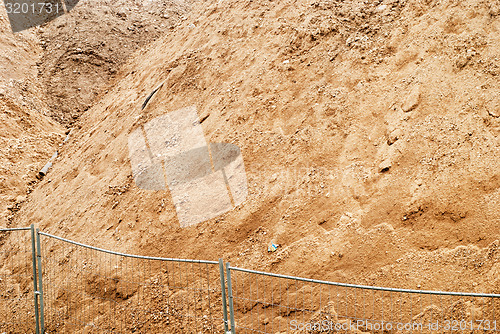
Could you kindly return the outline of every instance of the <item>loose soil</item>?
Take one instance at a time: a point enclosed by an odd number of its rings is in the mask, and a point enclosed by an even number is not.
[[[368,1],[293,0],[276,2],[235,0],[194,3],[188,8],[177,3],[162,27],[150,22],[161,17],[154,12],[143,15],[148,23],[135,24],[137,10],[82,7],[79,18],[68,15],[34,32],[23,33],[10,48],[23,55],[6,76],[23,75],[27,88],[43,106],[22,118],[30,103],[22,107],[23,88],[1,95],[2,115],[12,123],[2,122],[2,208],[15,207],[7,226],[37,225],[44,231],[104,248],[146,255],[215,260],[221,258],[241,267],[328,280],[394,287],[500,293],[498,254],[500,235],[500,93],[499,74],[500,2],[479,0],[445,1],[400,0]],[[241,147],[250,193],[245,203],[221,216],[189,228],[180,228],[169,191],[140,190],[134,183],[126,145],[129,133],[157,116],[192,105],[197,107],[207,141],[232,143]],[[66,125],[74,128],[48,176],[28,189],[37,170],[63,140]],[[144,100],[163,81],[163,86],[142,111]],[[8,156],[13,144],[33,142],[32,149],[19,148]],[[277,252],[266,251],[272,242],[279,245]],[[33,120],[27,131],[21,119]],[[38,69],[38,75],[26,76]]]

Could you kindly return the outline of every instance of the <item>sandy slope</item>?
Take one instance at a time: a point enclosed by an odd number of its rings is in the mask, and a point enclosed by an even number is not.
[[[312,277],[393,286],[500,292],[497,267],[500,218],[499,76],[499,9],[495,2],[474,0],[460,1],[382,1],[366,3],[355,1],[222,1],[199,5],[183,23],[138,54],[117,73],[114,86],[79,119],[80,128],[62,151],[62,155],[50,176],[40,184],[16,218],[16,225],[38,224],[42,229],[94,245],[141,254],[208,259],[224,258],[242,266]],[[150,192],[138,189],[133,181],[127,148],[127,134],[152,118],[189,105],[197,106],[207,140],[234,143],[242,149],[250,190],[248,201],[227,214],[190,228],[180,229],[169,192]],[[148,94],[163,80],[165,84],[143,112],[140,107]],[[281,245],[276,253],[266,253],[271,241]],[[477,259],[482,266],[469,265]]]
[[[65,126],[70,126],[82,111],[86,110],[107,86],[125,60],[138,49],[159,37],[161,31],[172,28],[186,11],[190,3],[167,0],[154,2],[146,1],[101,1],[81,1],[72,11],[41,27],[36,27],[20,33],[13,34],[3,5],[0,12],[0,106],[1,113],[0,138],[1,153],[0,158],[0,218],[5,226],[25,201],[37,182],[36,175],[64,140]]]
[[[122,0],[118,1],[102,0],[83,0],[68,14],[63,16],[43,27],[40,36],[44,51],[40,63],[39,70],[45,93],[53,118],[66,125],[73,124],[81,113],[91,107],[95,100],[113,78],[126,59],[137,50],[144,47],[164,33],[168,33],[188,10],[190,1],[166,0],[157,1],[141,0],[134,1]]]
[[[63,138],[64,132],[62,126],[53,121],[48,117],[49,111],[48,107],[44,102],[41,85],[37,77],[38,73],[36,65],[37,60],[41,57],[42,51],[38,45],[39,41],[34,30],[13,35],[6,16],[2,9],[0,15],[0,153],[0,226],[7,226],[13,214],[26,199],[26,195],[31,191],[36,183],[36,176],[38,172],[55,151]]]

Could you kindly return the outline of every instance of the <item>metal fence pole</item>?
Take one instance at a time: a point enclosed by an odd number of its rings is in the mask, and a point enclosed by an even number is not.
[[[42,270],[41,245],[40,238],[39,229],[36,229],[37,252],[38,268],[38,278],[39,282],[38,284],[39,288],[40,308],[40,318],[39,318],[41,330],[41,334],[45,334],[44,319],[44,309],[43,286],[43,279],[42,281],[43,274]],[[36,277],[35,280],[36,282]]]
[[[229,330],[228,324],[227,305],[227,301],[225,287],[225,281],[224,268],[223,259],[219,259],[220,278],[221,284],[222,300],[224,325],[224,329],[226,334],[230,333]]]
[[[231,332],[232,334],[236,334],[235,323],[234,309],[233,298],[232,288],[230,267],[230,263],[229,262],[226,264],[227,276],[228,293],[229,301],[230,314],[231,328]]]
[[[35,240],[36,240],[34,224],[32,224],[31,226],[31,230],[32,252],[32,262],[33,274],[34,296],[35,319],[36,334],[40,334],[39,315],[39,304],[38,306],[39,293],[37,285],[37,274],[36,253]]]

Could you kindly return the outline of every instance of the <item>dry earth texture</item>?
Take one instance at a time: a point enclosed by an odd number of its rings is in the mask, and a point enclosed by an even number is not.
[[[41,46],[45,49],[39,65],[40,78],[43,84],[53,118],[66,125],[72,125],[80,114],[92,106],[96,98],[115,76],[116,73],[126,59],[134,52],[160,36],[169,34],[186,12],[189,1],[163,0],[159,1],[141,0],[121,0],[117,1],[105,0],[84,0],[68,15],[64,15],[52,24],[44,26],[41,33]]]
[[[15,35],[11,31],[3,6],[0,13],[0,152],[0,205],[0,225],[6,226],[20,206],[24,202],[36,183],[36,175],[56,149],[58,144],[64,139],[64,127],[49,118],[49,108],[44,99],[42,86],[39,81],[36,63],[42,52],[36,32],[30,31]]]
[[[500,45],[500,2],[477,0],[291,1],[237,0],[195,3],[193,9],[171,29],[148,28],[158,39],[145,47],[135,38],[137,50],[122,67],[117,65],[131,53],[119,41],[120,36],[135,36],[135,30],[120,24],[116,37],[92,38],[77,49],[70,35],[77,18],[66,17],[62,27],[43,27],[42,36],[47,42],[38,82],[47,94],[47,113],[64,124],[73,124],[77,128],[62,149],[51,173],[39,183],[12,219],[11,227],[36,224],[45,231],[101,247],[146,255],[214,260],[221,257],[243,267],[329,280],[396,287],[500,293],[499,237],[500,219]],[[126,140],[132,131],[157,116],[192,105],[197,107],[207,141],[236,143],[242,150],[250,191],[245,203],[219,217],[189,228],[180,228],[169,191],[152,192],[139,189],[133,181]],[[45,143],[44,158],[65,130],[42,115],[43,125],[33,124],[33,137],[45,134],[38,147]],[[1,175],[3,193],[16,192],[22,185],[3,186],[18,173],[8,169]],[[2,124],[19,141],[21,121]],[[30,152],[26,149],[15,156],[25,171]],[[140,109],[145,99],[161,82],[165,82],[144,110]],[[34,43],[27,32],[18,46]],[[267,253],[270,242],[281,245],[275,253]],[[64,33],[67,39],[49,37]],[[16,109],[8,105],[5,114]],[[1,103],[10,101],[5,93]]]
[[[68,15],[62,16],[47,25],[16,34],[12,33],[4,7],[0,11],[0,93],[1,123],[0,142],[2,153],[0,157],[0,219],[10,221],[37,182],[36,175],[62,143],[68,130],[63,128],[72,126],[80,113],[87,109],[101,92],[105,90],[124,61],[136,50],[173,28],[181,19],[188,7],[187,3],[168,0],[162,1],[90,1],[84,0]]]

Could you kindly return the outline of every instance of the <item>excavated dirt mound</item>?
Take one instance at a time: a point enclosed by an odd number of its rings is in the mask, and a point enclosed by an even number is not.
[[[201,6],[179,26],[142,51],[117,74],[115,86],[81,117],[81,128],[64,148],[49,180],[44,180],[18,218],[18,224],[37,223],[44,229],[92,244],[147,254],[209,259],[222,257],[248,267],[354,282],[364,279],[409,254],[421,254],[472,245],[485,248],[499,238],[500,217],[498,204],[500,192],[498,92],[498,20],[496,7],[488,2],[475,0],[456,2],[422,2],[414,0],[361,3],[356,1],[222,2]],[[128,133],[155,117],[191,105],[196,106],[208,141],[236,143],[242,150],[250,192],[245,203],[225,215],[190,228],[180,228],[169,192],[140,190],[133,181],[127,147]],[[393,275],[382,282],[394,286],[458,289],[469,288],[468,283],[425,279],[431,274],[423,271],[403,281]],[[165,82],[144,111],[140,109],[148,94],[161,82]],[[267,254],[267,246],[272,242],[280,245],[279,253]],[[489,270],[486,265],[474,276],[479,280]]]
[[[59,119],[71,123],[75,110],[87,110],[79,119],[79,128],[64,146],[52,172],[39,185],[15,217],[15,226],[37,224],[45,231],[104,248],[147,255],[214,260],[221,257],[237,266],[322,279],[398,287],[499,293],[498,266],[498,245],[500,225],[500,130],[499,51],[500,5],[496,2],[477,0],[455,1],[387,0],[370,2],[293,0],[280,2],[242,1],[215,1],[199,4],[180,24],[131,58],[114,76],[112,86],[97,99],[82,88],[81,99],[72,101]],[[188,228],[180,227],[169,191],[145,191],[134,183],[127,147],[129,133],[156,117],[189,106],[196,106],[207,141],[233,143],[241,148],[249,186],[248,200],[224,215]],[[71,54],[66,63],[77,62],[84,54],[89,60],[102,49],[90,43],[85,52]],[[91,68],[98,67],[108,73],[106,61],[98,66],[91,62],[82,66],[87,82],[95,81]],[[144,110],[140,109],[146,98],[160,83],[164,83]],[[267,253],[270,242],[280,245],[275,253]],[[61,68],[56,76],[71,73]],[[69,92],[61,101],[71,101]]]
[[[173,0],[153,1],[113,1],[107,0],[91,1],[82,1],[68,14],[45,26],[41,33],[41,44],[44,50],[39,69],[40,75],[51,111],[51,117],[66,125],[74,124],[80,114],[91,107],[96,98],[114,77],[117,71],[131,54],[171,30],[188,10],[189,2]]]
[[[0,226],[6,226],[26,199],[26,195],[32,191],[36,183],[36,175],[55,151],[62,140],[64,135],[64,129],[58,124],[47,116],[50,112],[42,93],[43,89],[38,80],[36,62],[42,54],[42,50],[39,46],[36,31],[29,31],[14,35],[10,30],[10,25],[3,11],[0,15],[0,47],[2,51],[0,55],[0,200]]]
[[[2,152],[0,159],[0,217],[5,227],[24,202],[37,183],[37,174],[63,142],[65,130],[63,126],[73,126],[81,112],[89,108],[97,97],[110,83],[118,69],[129,56],[175,26],[190,7],[190,1],[101,1],[82,1],[69,13],[41,27],[37,27],[20,33],[13,34],[5,12],[0,12],[0,44],[2,51],[0,58],[0,110],[1,124],[0,145]]]

